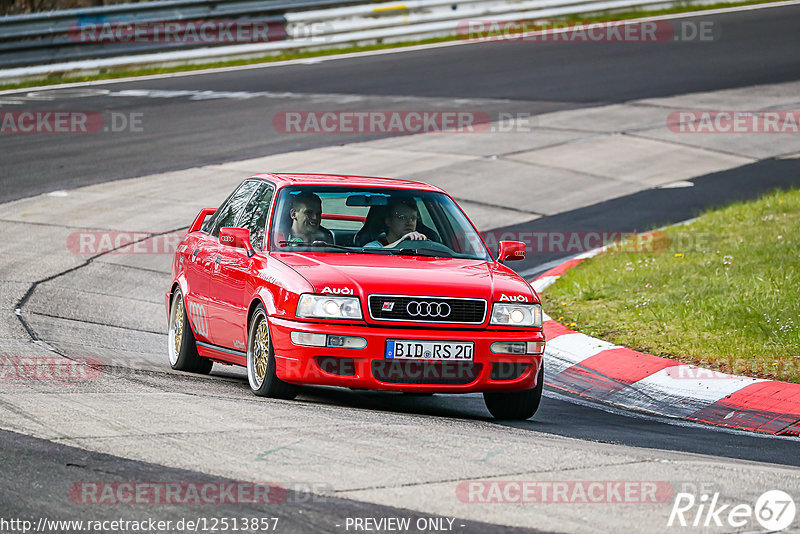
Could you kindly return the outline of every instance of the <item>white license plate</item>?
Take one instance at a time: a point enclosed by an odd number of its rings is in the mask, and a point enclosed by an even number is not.
[[[458,342],[411,340],[387,340],[385,359],[404,360],[445,361],[473,361],[474,343],[470,342]]]

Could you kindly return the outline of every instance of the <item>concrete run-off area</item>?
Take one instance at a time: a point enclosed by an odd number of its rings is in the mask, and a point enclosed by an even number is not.
[[[0,355],[15,362],[22,358],[69,359],[78,362],[66,369],[50,362],[34,378],[0,379],[0,428],[91,450],[237,480],[274,480],[286,485],[305,483],[330,495],[436,514],[550,531],[589,532],[606,531],[647,532],[666,530],[675,493],[700,483],[726,503],[754,503],[765,488],[799,489],[798,471],[779,466],[578,440],[494,424],[473,407],[474,395],[451,400],[453,418],[380,410],[380,396],[364,393],[343,401],[327,403],[311,390],[292,403],[252,397],[242,370],[216,365],[210,377],[171,372],[166,355],[166,322],[163,295],[169,281],[170,250],[163,251],[163,236],[184,230],[201,208],[217,206],[241,179],[255,172],[320,172],[413,178],[439,185],[456,198],[481,230],[511,225],[773,157],[780,158],[800,152],[798,135],[679,134],[667,127],[666,117],[675,110],[703,107],[733,109],[796,108],[800,105],[800,83],[647,100],[536,116],[530,129],[476,134],[421,134],[294,152],[118,181],[23,199],[2,205],[3,242],[0,246]],[[575,497],[534,504],[513,499],[486,503],[488,492],[461,483],[483,481],[485,489],[515,481],[567,484],[623,480],[654,483],[627,500],[602,505]],[[142,235],[143,253],[108,253],[98,248],[74,249],[76,234]]]

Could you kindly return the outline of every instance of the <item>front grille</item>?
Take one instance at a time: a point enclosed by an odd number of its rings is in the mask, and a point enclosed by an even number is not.
[[[476,380],[481,373],[482,363],[453,362],[384,360],[373,360],[371,364],[371,370],[374,378],[385,383],[433,385],[466,385]]]
[[[393,321],[403,321],[433,323],[481,324],[485,320],[487,305],[485,300],[460,298],[379,295],[369,295],[369,307],[370,315],[374,320]]]

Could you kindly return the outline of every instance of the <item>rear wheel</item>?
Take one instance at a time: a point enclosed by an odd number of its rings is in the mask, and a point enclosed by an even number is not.
[[[489,411],[496,419],[511,420],[525,420],[533,416],[538,409],[541,399],[543,389],[544,365],[542,362],[537,378],[537,384],[534,388],[526,390],[506,392],[484,392],[483,394],[485,403]]]
[[[213,365],[212,361],[199,355],[197,351],[196,341],[188,319],[181,290],[177,289],[173,295],[171,303],[169,320],[168,341],[169,360],[172,369],[205,374],[209,373]]]
[[[249,385],[254,394],[260,396],[284,399],[293,399],[299,392],[299,388],[295,385],[287,383],[279,379],[276,374],[276,365],[273,347],[270,334],[268,320],[263,306],[259,304],[251,320],[248,336],[247,351],[247,372]]]

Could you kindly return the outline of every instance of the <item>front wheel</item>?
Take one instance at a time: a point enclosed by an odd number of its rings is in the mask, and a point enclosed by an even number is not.
[[[209,374],[213,365],[212,361],[199,355],[197,351],[196,341],[188,319],[181,290],[177,289],[173,295],[170,308],[168,338],[168,347],[170,364],[172,369],[203,374]]]
[[[533,389],[507,392],[484,392],[483,395],[486,406],[490,412],[496,419],[509,420],[525,420],[531,417],[535,414],[539,407],[542,395],[544,379],[544,363],[541,364],[537,379],[537,384]]]
[[[246,364],[248,380],[251,390],[258,396],[286,399],[292,399],[297,396],[299,391],[297,386],[285,382],[279,379],[276,374],[276,365],[273,347],[270,334],[268,320],[263,306],[259,305],[251,319],[248,336]]]

